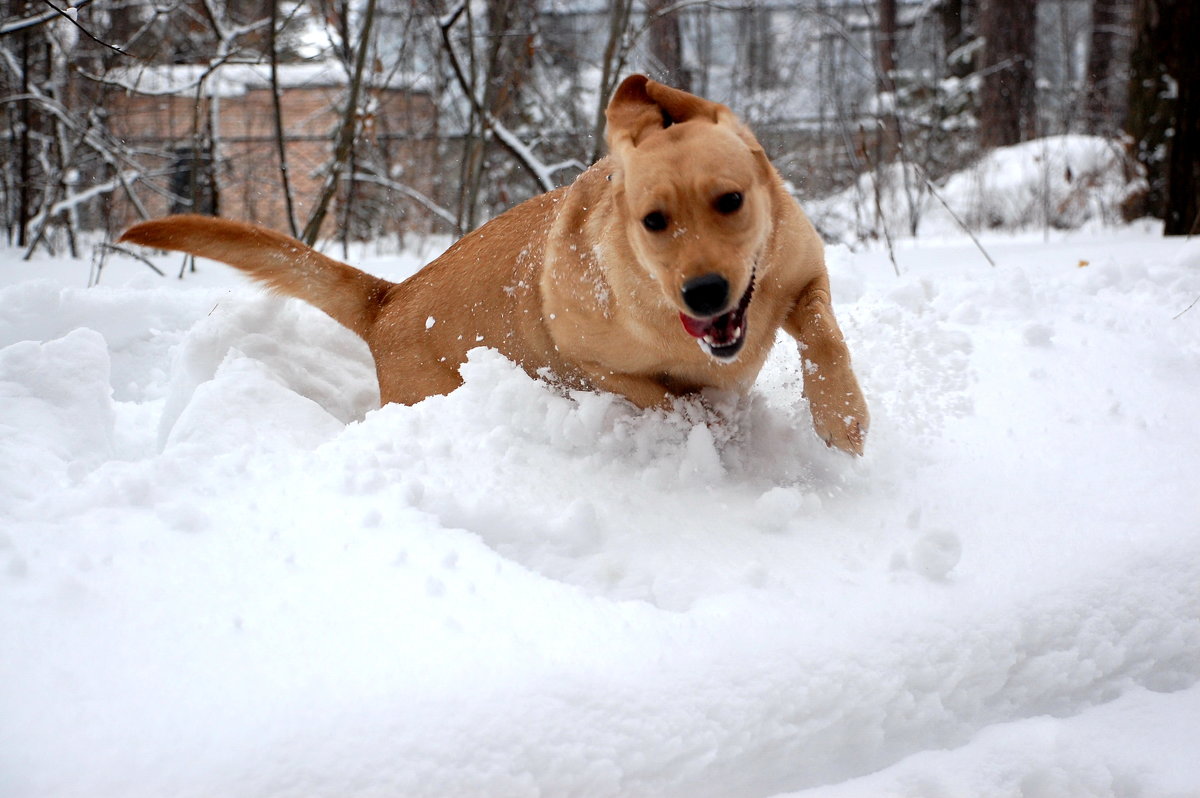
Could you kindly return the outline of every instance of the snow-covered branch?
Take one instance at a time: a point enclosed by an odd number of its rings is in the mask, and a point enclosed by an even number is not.
[[[48,10],[22,18],[8,21],[0,24],[0,36],[36,27],[58,17],[65,16],[71,17],[78,10],[91,4],[94,0],[78,0],[78,2],[72,3],[63,8],[52,6]]]
[[[467,75],[452,39],[451,30],[466,8],[466,2],[460,2],[454,10],[441,18],[439,24],[444,48],[449,58],[456,81],[473,110],[484,126],[515,158],[535,179],[542,191],[550,191],[557,187],[554,175],[562,165],[547,166],[522,139],[500,122],[477,95],[471,81]]]
[[[111,193],[128,186],[129,182],[138,179],[141,175],[141,171],[131,169],[121,173],[105,182],[93,185],[82,191],[70,195],[41,210],[29,220],[30,226],[36,228],[41,226],[47,218],[51,218],[59,214],[76,208],[86,202],[100,196]]]
[[[457,217],[452,212],[440,205],[423,193],[405,184],[387,178],[377,174],[366,172],[359,172],[353,175],[353,179],[360,182],[377,184],[408,197],[424,207],[435,216],[445,222],[455,231],[459,231],[459,225]]]

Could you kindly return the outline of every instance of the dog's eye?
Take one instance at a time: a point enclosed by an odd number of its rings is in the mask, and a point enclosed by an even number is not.
[[[717,211],[722,214],[728,215],[736,212],[742,207],[743,201],[743,195],[739,192],[730,192],[722,195],[717,198],[714,204]]]
[[[668,222],[666,215],[658,211],[654,211],[643,217],[642,222],[643,226],[649,231],[654,232],[659,232],[666,229]]]

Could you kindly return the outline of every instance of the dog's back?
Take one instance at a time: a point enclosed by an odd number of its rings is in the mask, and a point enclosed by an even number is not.
[[[433,394],[447,393],[462,383],[458,370],[472,347],[491,346],[532,373],[548,367],[570,382],[573,370],[559,358],[544,325],[538,277],[542,264],[546,234],[562,194],[561,190],[532,198],[473,231],[416,274],[401,283],[393,283],[334,260],[284,234],[260,226],[200,215],[177,215],[134,224],[118,240],[160,249],[180,251],[229,264],[278,292],[308,302],[366,340],[376,363],[382,402],[413,403]]]

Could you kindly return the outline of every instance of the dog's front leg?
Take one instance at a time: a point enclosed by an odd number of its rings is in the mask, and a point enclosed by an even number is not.
[[[826,444],[857,455],[862,455],[869,422],[868,408],[851,365],[851,358],[833,313],[826,278],[817,278],[804,289],[785,323],[785,330],[799,341],[802,359],[804,392],[809,401],[815,430]]]

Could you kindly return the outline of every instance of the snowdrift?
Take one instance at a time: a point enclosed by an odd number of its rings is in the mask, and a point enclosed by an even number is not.
[[[213,263],[183,282],[146,278],[136,263],[113,263],[99,288],[81,289],[86,264],[0,258],[0,477],[0,794],[7,796],[849,796],[1198,795],[1200,787],[1200,491],[1200,308],[1200,246],[1131,229],[1090,237],[987,240],[994,269],[966,242],[900,246],[898,279],[882,253],[830,250],[835,298],[874,417],[866,458],[826,451],[810,430],[794,344],[781,340],[752,396],[683,403],[672,412],[641,412],[606,394],[558,394],[486,349],[473,353],[460,391],[410,407],[379,407],[366,347],[312,308],[263,294]],[[394,279],[417,266],[410,256],[365,264]]]
[[[1119,225],[1123,219],[1122,207],[1134,194],[1145,190],[1145,181],[1118,141],[1092,136],[1073,134],[1042,138],[990,151],[974,165],[931,185],[922,169],[911,163],[898,163],[861,175],[852,187],[807,205],[808,212],[827,239],[849,243],[881,237],[885,228],[892,237],[962,235],[965,228],[972,231],[1003,230],[1008,231],[1098,229]]]

